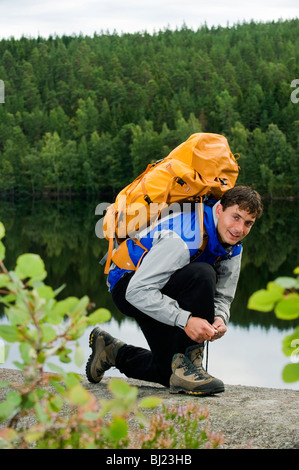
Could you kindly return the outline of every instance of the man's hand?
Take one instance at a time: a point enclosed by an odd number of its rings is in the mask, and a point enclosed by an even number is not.
[[[184,329],[185,333],[194,341],[198,343],[201,343],[207,340],[211,340],[218,331],[217,329],[206,320],[198,317],[190,317]]]
[[[217,330],[214,336],[210,341],[215,341],[215,340],[220,338],[226,333],[227,329],[227,328],[222,318],[220,317],[215,317],[215,319],[212,326]]]

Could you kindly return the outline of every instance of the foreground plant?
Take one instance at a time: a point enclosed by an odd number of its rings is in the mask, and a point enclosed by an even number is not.
[[[0,421],[8,421],[8,427],[2,430],[0,435],[3,443],[13,441],[17,438],[16,430],[23,418],[33,416],[40,425],[32,431],[25,431],[17,435],[22,447],[36,438],[50,425],[58,419],[57,414],[62,408],[65,402],[75,405],[91,408],[94,406],[94,402],[80,383],[80,377],[73,373],[66,373],[54,364],[50,363],[49,359],[55,357],[64,363],[71,362],[70,354],[74,352],[74,360],[78,366],[84,361],[83,352],[78,340],[83,334],[87,326],[107,321],[110,317],[110,312],[105,309],[98,309],[88,315],[90,302],[87,296],[81,298],[71,297],[59,301],[55,299],[64,286],[56,290],[44,283],[47,274],[42,259],[36,254],[23,254],[17,260],[15,270],[9,272],[4,264],[5,246],[0,242],[0,301],[4,306],[4,311],[9,324],[0,325],[0,337],[8,343],[19,343],[19,351],[22,362],[13,363],[23,372],[24,384],[0,382],[0,387],[10,387],[5,400],[0,405]],[[5,228],[0,222],[0,240],[5,236]],[[46,367],[56,373],[44,372]]]
[[[150,422],[148,433],[140,434],[139,439],[141,449],[183,449],[216,448],[225,442],[223,434],[211,431],[209,421],[209,410],[200,406],[199,402],[188,402],[184,405],[177,406],[176,404],[166,406],[164,403],[160,412],[156,413]]]
[[[269,282],[266,289],[259,290],[250,296],[248,303],[248,308],[253,310],[265,312],[274,311],[277,318],[284,320],[294,320],[299,318],[299,266],[293,272],[298,277],[278,277],[274,282]],[[282,344],[283,351],[286,356],[291,357],[292,363],[286,365],[283,370],[282,375],[284,382],[295,382],[299,380],[299,326],[294,329],[292,334],[285,337]]]
[[[5,257],[5,248],[2,242],[5,232],[4,226],[0,222],[0,301],[3,305],[8,324],[0,326],[0,337],[8,343],[18,343],[21,361],[13,363],[21,370],[24,379],[22,383],[0,382],[0,387],[7,388],[6,398],[0,405],[0,448],[20,448],[84,449],[93,448],[102,449],[133,448],[183,448],[215,447],[221,443],[221,437],[210,432],[206,424],[202,430],[201,423],[209,417],[196,406],[187,405],[176,410],[163,407],[160,413],[156,414],[150,419],[145,416],[144,409],[151,409],[161,405],[161,399],[154,397],[148,397],[138,401],[138,389],[117,378],[111,380],[107,386],[113,398],[98,401],[93,394],[84,388],[79,375],[71,372],[67,373],[60,367],[50,361],[56,358],[63,363],[70,362],[73,354],[75,363],[79,366],[83,363],[83,352],[78,341],[85,331],[86,327],[106,321],[110,318],[110,312],[100,308],[89,314],[90,302],[87,296],[81,298],[69,297],[63,300],[55,299],[63,287],[56,290],[44,283],[47,274],[42,260],[37,254],[23,254],[17,260],[15,270],[8,271],[3,261]],[[135,424],[130,430],[130,423],[133,419]]]

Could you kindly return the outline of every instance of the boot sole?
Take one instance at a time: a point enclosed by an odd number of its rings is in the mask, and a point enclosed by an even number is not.
[[[88,379],[91,383],[98,383],[103,379],[101,378],[100,380],[96,380],[92,377],[91,372],[91,365],[95,355],[96,349],[94,346],[97,338],[100,333],[99,331],[94,331],[94,330],[90,333],[89,340],[89,347],[91,347],[92,351],[92,353],[89,358],[86,365],[85,372],[86,370],[86,375]]]
[[[224,392],[225,390],[224,386],[215,387],[210,389],[202,390],[191,390],[185,389],[181,387],[172,387],[171,385],[170,389],[170,393],[175,394],[179,394],[179,393],[196,396],[202,396],[213,395],[215,394]]]

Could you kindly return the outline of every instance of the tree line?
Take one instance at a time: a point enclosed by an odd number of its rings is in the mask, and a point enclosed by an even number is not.
[[[299,170],[299,105],[291,100],[291,82],[299,76],[299,44],[298,34],[299,20],[293,20],[264,23],[244,23],[225,28],[203,26],[195,31],[184,26],[174,31],[166,29],[153,34],[143,33],[121,34],[102,32],[91,37],[84,35],[41,38],[4,39],[0,41],[0,79],[5,83],[5,103],[0,103],[0,191],[2,195],[79,194],[94,196],[114,194],[143,171],[148,163],[164,157],[175,147],[195,132],[214,132],[226,135],[233,152],[239,154],[240,176],[238,182],[253,185],[265,196],[297,196],[299,192],[298,176]]]

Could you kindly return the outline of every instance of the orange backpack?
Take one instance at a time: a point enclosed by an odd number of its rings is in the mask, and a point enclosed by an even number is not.
[[[234,186],[239,173],[239,167],[225,137],[221,135],[210,133],[197,133],[192,135],[184,142],[173,150],[166,158],[148,165],[145,171],[117,195],[115,202],[108,207],[103,222],[103,230],[105,238],[109,241],[109,245],[105,269],[105,273],[108,273],[113,253],[114,240],[120,243],[156,221],[164,208],[175,202],[198,200],[207,195],[219,199],[226,191]]]

